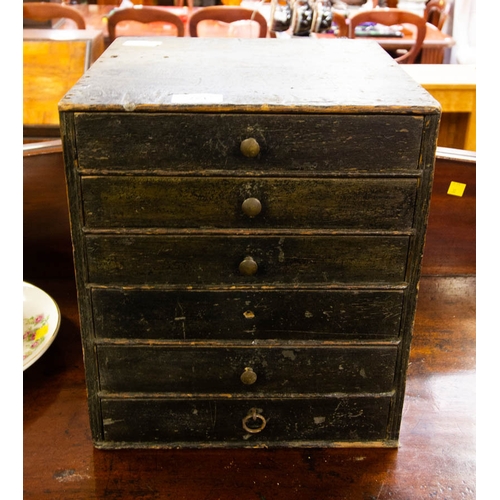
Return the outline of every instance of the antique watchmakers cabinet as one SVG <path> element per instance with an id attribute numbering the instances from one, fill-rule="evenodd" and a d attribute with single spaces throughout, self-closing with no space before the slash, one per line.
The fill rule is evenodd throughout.
<path id="1" fill-rule="evenodd" d="M 104 448 L 143 447 L 397 446 L 404 398 L 404 389 L 430 198 L 440 108 L 438 103 L 403 71 L 376 43 L 356 40 L 270 39 L 122 38 L 116 40 L 59 104 L 64 149 L 91 425 L 95 446 Z"/>

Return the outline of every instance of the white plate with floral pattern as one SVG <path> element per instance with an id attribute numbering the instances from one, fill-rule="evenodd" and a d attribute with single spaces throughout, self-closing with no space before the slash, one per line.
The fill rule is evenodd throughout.
<path id="1" fill-rule="evenodd" d="M 27 282 L 23 282 L 23 370 L 25 370 L 39 359 L 48 349 L 55 338 L 59 329 L 61 316 L 59 308 L 55 301 L 45 292 L 39 288 Z"/>

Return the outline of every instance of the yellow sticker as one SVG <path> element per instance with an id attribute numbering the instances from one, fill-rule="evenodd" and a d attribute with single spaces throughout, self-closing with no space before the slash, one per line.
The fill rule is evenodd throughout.
<path id="1" fill-rule="evenodd" d="M 453 181 L 452 181 L 447 192 L 447 194 L 460 197 L 464 195 L 463 194 L 465 190 L 466 184 L 461 183 Z"/>

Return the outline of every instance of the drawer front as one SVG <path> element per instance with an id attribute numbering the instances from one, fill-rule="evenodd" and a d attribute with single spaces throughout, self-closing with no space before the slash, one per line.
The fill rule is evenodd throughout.
<path id="1" fill-rule="evenodd" d="M 322 172 L 343 171 L 356 171 L 375 172 L 416 170 L 419 166 L 419 156 L 423 125 L 423 116 L 381 115 L 308 115 L 206 114 L 100 113 L 76 113 L 76 144 L 78 152 L 78 168 L 83 169 L 194 171 L 206 170 L 229 171 L 233 170 Z M 241 153 L 240 146 L 242 141 L 250 137 L 256 139 L 261 150 L 256 157 L 248 158 Z"/>
<path id="2" fill-rule="evenodd" d="M 89 280 L 97 284 L 115 283 L 120 284 L 149 284 L 222 285 L 226 284 L 256 285 L 321 283 L 358 283 L 403 282 L 405 278 L 406 264 L 410 236 L 324 236 L 290 237 L 244 236 L 219 237 L 211 236 L 117 235 L 87 235 L 86 240 Z"/>
<path id="3" fill-rule="evenodd" d="M 287 228 L 331 228 L 405 230 L 412 227 L 418 179 L 275 179 L 227 178 L 109 177 L 83 177 L 82 188 L 86 226 L 90 228 L 122 227 L 139 228 L 145 227 L 186 228 Z M 254 200 L 257 212 L 246 207 L 249 202 Z"/>
<path id="4" fill-rule="evenodd" d="M 289 393 L 336 393 L 384 392 L 392 390 L 397 350 L 397 346 L 349 347 L 262 347 L 190 347 L 179 346 L 97 345 L 97 352 L 101 390 L 111 392 L 212 393 Z M 257 380 L 252 383 L 244 383 L 241 376 L 246 380 L 255 376 Z"/>
<path id="5" fill-rule="evenodd" d="M 254 446 L 259 443 L 284 442 L 290 447 L 301 441 L 304 446 L 309 441 L 324 441 L 326 446 L 335 441 L 344 441 L 354 443 L 361 441 L 377 441 L 386 439 L 391 398 L 387 397 L 346 397 L 342 398 L 306 399 L 295 398 L 291 399 L 202 400 L 194 399 L 105 399 L 101 400 L 104 434 L 104 439 L 113 442 L 167 443 L 171 446 L 184 443 L 205 447 L 211 443 L 227 446 L 232 443 L 242 446 Z"/>
<path id="6" fill-rule="evenodd" d="M 386 291 L 307 291 L 292 289 L 284 291 L 212 291 L 179 291 L 102 289 L 93 289 L 92 294 L 96 338 L 123 339 L 229 340 L 278 339 L 298 340 L 329 339 L 393 339 L 398 336 L 402 309 L 403 294 L 402 290 Z"/>

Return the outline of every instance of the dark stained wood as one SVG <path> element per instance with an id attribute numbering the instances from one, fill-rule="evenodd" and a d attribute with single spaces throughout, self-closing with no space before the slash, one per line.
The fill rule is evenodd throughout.
<path id="1" fill-rule="evenodd" d="M 69 222 L 68 206 L 64 174 L 64 165 L 60 140 L 56 140 L 58 146 L 53 147 L 51 141 L 33 144 L 26 144 L 23 162 L 23 271 L 25 280 L 37 278 L 70 278 L 74 275 Z M 475 187 L 476 168 L 475 159 L 465 161 L 437 157 L 431 202 L 428 228 L 422 270 L 422 274 L 468 274 L 475 273 L 475 258 L 476 250 Z M 465 183 L 466 187 L 463 197 L 449 196 L 447 192 L 451 181 Z"/>
<path id="2" fill-rule="evenodd" d="M 455 245 L 457 228 L 468 238 L 471 233 L 460 200 L 455 200 L 436 189 L 441 183 L 446 190 L 450 177 L 439 180 L 447 161 L 438 158 L 430 213 L 428 233 L 409 368 L 399 449 L 303 449 L 95 450 L 92 443 L 88 414 L 75 284 L 72 280 L 73 270 L 66 265 L 64 279 L 56 279 L 60 270 L 45 263 L 57 261 L 58 248 L 48 236 L 61 229 L 59 218 L 67 216 L 62 189 L 49 199 L 57 205 L 56 216 L 47 218 L 47 231 L 37 231 L 33 245 L 48 244 L 52 251 L 30 265 L 32 281 L 54 297 L 62 311 L 61 329 L 52 346 L 23 376 L 24 407 L 23 420 L 24 458 L 23 491 L 25 500 L 125 500 L 169 498 L 178 500 L 257 499 L 289 500 L 294 499 L 354 500 L 376 498 L 380 500 L 443 498 L 458 500 L 476 499 L 475 351 L 476 334 L 475 242 Z M 32 201 L 41 210 L 47 201 L 45 188 L 33 191 Z M 456 163 L 453 174 L 461 170 L 475 174 L 475 166 Z M 475 205 L 475 191 L 469 191 L 472 182 L 466 177 L 467 186 L 464 197 L 471 193 L 470 207 Z M 442 230 L 441 218 L 455 221 L 450 231 Z M 33 178 L 40 186 L 55 174 L 50 173 Z M 439 197 L 444 201 L 441 212 L 434 217 Z M 440 276 L 427 276 L 436 268 Z"/>
<path id="3" fill-rule="evenodd" d="M 112 399 L 103 398 L 104 438 L 103 447 L 131 446 L 128 442 L 130 434 L 137 434 L 137 441 L 143 445 L 173 448 L 192 445 L 197 448 L 202 441 L 204 449 L 214 445 L 225 447 L 242 447 L 241 440 L 245 440 L 245 448 L 266 448 L 270 446 L 304 446 L 304 442 L 314 446 L 328 446 L 328 442 L 342 441 L 355 445 L 361 441 L 370 442 L 386 439 L 386 427 L 391 401 L 388 395 L 379 394 L 375 396 L 343 397 L 339 396 L 326 399 L 277 398 L 269 398 L 264 404 L 259 398 L 187 399 Z M 242 430 L 242 420 L 248 429 Z M 259 429 L 259 433 L 252 432 Z M 295 441 L 296 436 L 301 438 Z"/>
<path id="4" fill-rule="evenodd" d="M 98 345 L 96 349 L 100 367 L 100 385 L 102 393 L 162 393 L 171 398 L 173 393 L 184 394 L 230 393 L 233 397 L 241 397 L 268 394 L 272 399 L 281 396 L 288 400 L 299 394 L 322 394 L 345 393 L 349 394 L 391 392 L 397 351 L 396 346 L 358 346 L 348 345 L 303 347 L 281 342 L 270 347 L 234 346 L 226 344 L 222 347 L 217 343 L 207 348 L 203 343 L 195 349 L 177 344 L 149 345 Z M 257 380 L 251 385 L 244 384 L 240 377 L 248 366 L 257 374 Z M 264 442 L 274 438 L 270 435 L 261 437 Z M 291 441 L 300 440 L 300 434 L 296 439 L 290 436 Z M 259 403 L 265 408 L 266 401 Z"/>
<path id="5" fill-rule="evenodd" d="M 81 81 L 59 104 L 61 111 L 102 111 L 123 113 L 130 112 L 206 112 L 210 113 L 239 112 L 284 113 L 302 116 L 306 113 L 351 113 L 354 107 L 358 114 L 377 112 L 394 116 L 409 114 L 419 120 L 418 113 L 436 113 L 435 102 L 429 99 L 428 93 L 409 76 L 402 76 L 402 69 L 373 41 L 331 40 L 309 39 L 290 39 L 285 42 L 275 39 L 247 39 L 168 37 L 167 42 L 143 49 L 123 45 L 128 42 L 125 37 L 114 41 L 107 50 L 106 63 L 92 66 Z M 307 56 L 303 71 L 297 71 L 297 55 L 305 52 Z M 214 67 L 231 68 L 231 78 L 221 78 L 220 71 L 214 71 Z M 339 65 L 352 60 L 358 61 L 345 72 L 339 71 Z M 91 78 L 95 89 L 89 101 L 87 82 Z M 127 69 L 140 52 L 140 60 L 132 72 Z M 405 82 L 404 89 L 394 82 Z M 382 74 L 385 85 L 378 84 Z M 157 37 L 145 38 L 154 43 Z M 153 134 L 155 129 L 150 126 L 148 130 Z M 279 65 L 275 60 L 279 52 Z M 115 78 L 120 74 L 127 78 Z M 200 58 L 201 52 L 208 55 Z M 377 101 L 374 109 L 374 94 Z M 310 75 L 321 75 L 315 79 Z"/>
<path id="6" fill-rule="evenodd" d="M 310 40 L 307 52 L 292 44 L 275 45 L 273 40 L 209 40 L 174 38 L 139 52 L 119 38 L 60 103 L 65 159 L 92 432 L 96 447 L 180 447 L 187 442 L 201 449 L 211 445 L 260 446 L 396 446 L 400 427 L 406 374 L 429 203 L 440 106 L 386 55 L 379 60 L 384 70 L 383 84 L 376 60 L 381 54 L 377 45 L 367 45 L 367 54 L 353 54 L 353 61 L 326 49 L 328 41 Z M 269 340 L 231 342 L 217 337 L 225 321 L 224 312 L 209 327 L 215 332 L 212 341 L 173 342 L 158 335 L 141 340 L 133 338 L 134 325 L 142 320 L 142 310 L 136 310 L 125 341 L 95 337 L 96 311 L 91 297 L 94 289 L 204 291 L 217 301 L 219 292 L 270 290 L 370 291 L 404 291 L 397 340 L 366 340 L 325 342 L 308 329 L 310 340 L 288 339 L 286 328 Z M 240 217 L 242 201 L 230 193 L 251 193 L 253 184 L 262 190 L 265 212 L 279 214 L 251 225 Z M 227 433 L 202 431 L 207 406 L 221 409 L 222 422 L 231 415 L 233 420 Z M 352 76 L 370 54 L 364 80 L 372 70 L 377 92 L 366 92 Z M 266 407 L 273 425 L 254 429 L 260 435 L 252 440 L 242 410 L 252 402 L 252 423 L 266 422 Z M 287 60 L 308 66 L 308 79 L 296 73 L 286 81 L 286 71 L 275 69 Z M 308 413 L 306 402 L 316 400 L 329 411 Z M 336 425 L 330 415 L 336 399 L 344 409 Z M 151 430 L 141 431 L 140 413 L 147 408 Z M 228 89 L 225 76 L 228 66 L 237 77 Z M 282 420 L 294 433 L 282 430 L 275 422 Z M 266 83 L 254 70 L 256 60 Z M 343 214 L 330 219 L 328 210 Z M 157 80 L 159 68 L 167 77 Z"/>
<path id="7" fill-rule="evenodd" d="M 350 291 L 332 290 L 327 293 L 318 290 L 254 291 L 219 291 L 214 302 L 214 292 L 196 290 L 186 291 L 107 289 L 93 289 L 92 298 L 95 310 L 95 336 L 101 339 L 169 339 L 210 340 L 219 339 L 234 340 L 275 339 L 285 331 L 288 340 L 312 340 L 318 338 L 329 340 L 390 339 L 394 340 L 398 337 L 403 296 L 403 290 L 367 291 Z M 224 322 L 215 333 L 212 326 L 220 317 L 224 313 Z M 141 311 L 141 322 L 135 321 L 137 311 Z M 127 328 L 134 321 L 133 331 Z"/>
<path id="8" fill-rule="evenodd" d="M 96 499 L 125 500 L 171 498 L 182 500 L 203 499 L 269 499 L 282 500 L 316 498 L 336 500 L 377 498 L 381 500 L 440 498 L 455 500 L 476 498 L 475 445 L 475 276 L 425 276 L 421 281 L 418 307 L 411 354 L 399 449 L 296 449 L 128 450 L 95 450 L 92 443 L 88 418 L 75 284 L 70 280 L 38 280 L 34 282 L 54 297 L 61 308 L 63 317 L 60 332 L 47 353 L 24 373 L 24 500 L 92 500 Z"/>
<path id="9" fill-rule="evenodd" d="M 348 115 L 345 107 L 338 115 L 307 114 L 298 116 L 289 114 L 290 109 L 283 115 L 227 113 L 195 115 L 188 113 L 177 114 L 107 113 L 78 113 L 75 118 L 77 129 L 76 135 L 79 152 L 78 168 L 99 173 L 147 170 L 152 173 L 179 172 L 201 174 L 214 173 L 255 175 L 272 171 L 274 175 L 323 173 L 328 176 L 340 172 L 364 172 L 368 173 L 395 172 L 416 173 L 419 166 L 420 137 L 425 124 L 422 116 L 389 116 L 376 113 Z M 247 158 L 240 153 L 241 142 L 248 138 L 255 138 L 261 148 L 256 158 Z M 155 144 L 155 148 L 145 148 L 143 144 Z M 115 137 L 114 141 L 109 143 L 108 137 Z M 124 121 L 127 129 L 122 130 Z"/>
<path id="10" fill-rule="evenodd" d="M 265 236 L 253 234 L 249 236 L 229 235 L 217 236 L 186 235 L 182 236 L 146 235 L 91 235 L 85 237 L 89 280 L 95 284 L 150 285 L 174 285 L 197 286 L 218 285 L 227 287 L 234 286 L 277 286 L 298 283 L 329 286 L 341 284 L 361 284 L 374 283 L 381 285 L 389 283 L 392 287 L 401 286 L 407 271 L 407 258 L 410 236 L 352 236 L 348 235 L 332 236 Z M 243 275 L 238 267 L 248 255 L 257 263 L 258 269 L 254 275 Z"/>
<path id="11" fill-rule="evenodd" d="M 73 281 L 35 278 L 40 270 L 58 273 L 60 269 L 44 265 L 57 257 L 57 247 L 32 264 L 34 282 L 53 295 L 61 308 L 63 317 L 60 333 L 47 353 L 24 374 L 24 499 L 71 500 L 108 498 L 112 500 L 169 498 L 183 499 L 254 498 L 293 499 L 315 498 L 328 499 L 412 499 L 445 497 L 449 500 L 475 498 L 475 276 L 468 274 L 475 271 L 475 241 L 470 240 L 470 216 L 464 217 L 463 200 L 450 197 L 437 190 L 443 160 L 438 160 L 430 213 L 429 228 L 424 259 L 424 274 L 437 270 L 439 276 L 426 276 L 421 280 L 417 313 L 409 368 L 399 449 L 177 450 L 93 450 L 87 408 L 75 286 Z M 35 244 L 50 242 L 45 236 L 52 235 L 59 216 L 46 219 L 48 232 L 37 232 Z M 445 177 L 441 185 L 447 189 L 450 179 L 467 183 L 464 200 L 473 184 L 470 178 Z M 60 189 L 58 197 L 52 196 L 51 201 L 58 200 L 57 214 L 67 214 Z M 39 189 L 37 207 L 43 207 L 47 200 L 40 196 L 46 189 Z M 436 197 L 445 201 L 439 214 L 433 215 L 438 206 Z M 454 221 L 453 225 L 441 224 L 442 218 Z M 467 237 L 466 241 L 458 239 L 457 230 Z M 34 178 L 39 183 L 47 179 L 47 175 Z M 467 172 L 475 174 L 475 167 L 467 166 Z M 67 267 L 68 277 L 73 276 L 73 270 Z"/>
<path id="12" fill-rule="evenodd" d="M 232 227 L 249 228 L 316 228 L 409 230 L 412 226 L 418 179 L 304 179 L 257 179 L 249 177 L 236 178 L 170 177 L 145 177 L 137 178 L 113 176 L 93 177 L 82 178 L 83 199 L 87 215 L 85 221 L 86 228 L 110 228 L 115 227 L 142 228 L 228 228 Z M 242 208 L 243 202 L 250 197 L 259 199 L 261 206 L 260 212 L 254 216 L 247 216 Z M 311 198 L 317 200 L 314 204 L 310 203 Z"/>

